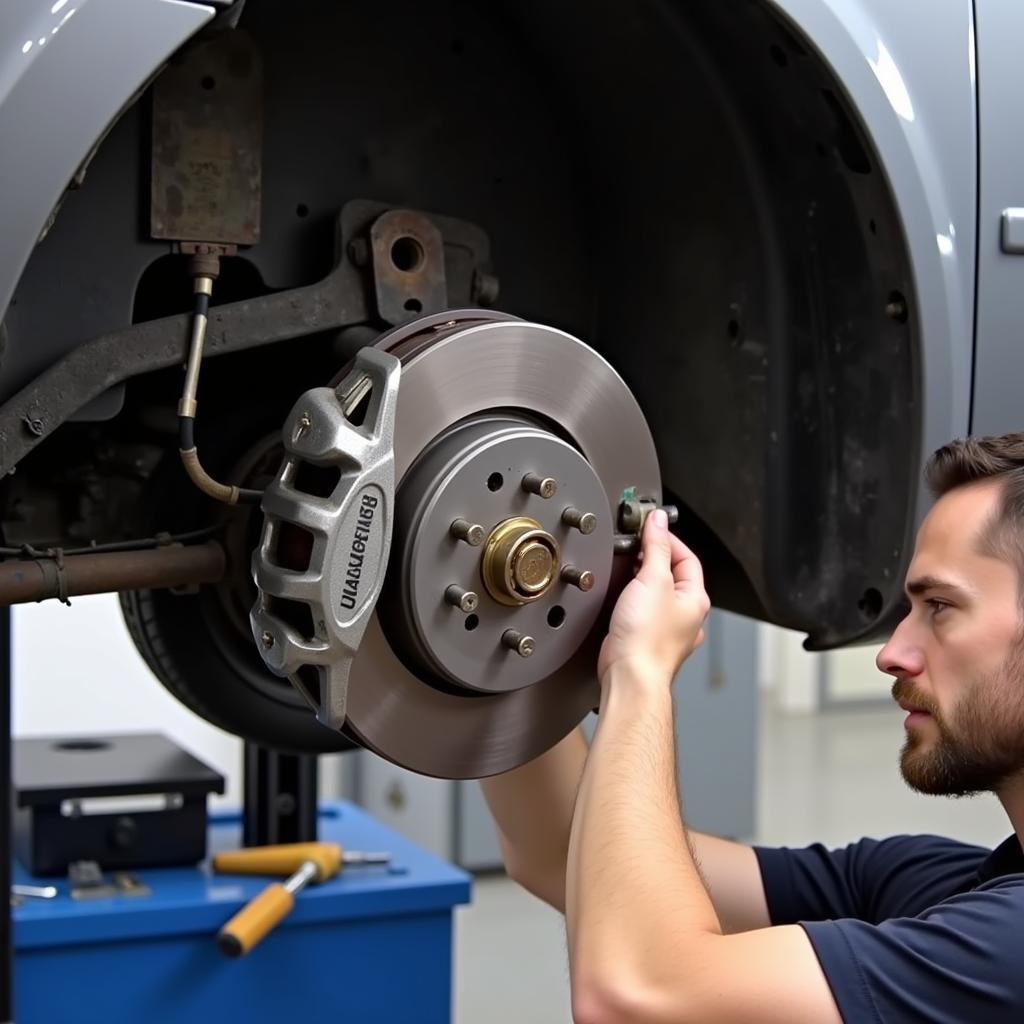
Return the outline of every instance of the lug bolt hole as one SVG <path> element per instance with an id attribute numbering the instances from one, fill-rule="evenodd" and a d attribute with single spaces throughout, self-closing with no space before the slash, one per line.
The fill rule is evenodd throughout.
<path id="1" fill-rule="evenodd" d="M 566 616 L 565 609 L 561 606 L 555 605 L 549 611 L 547 615 L 547 621 L 549 626 L 554 629 L 558 629 L 564 624 Z"/>
<path id="2" fill-rule="evenodd" d="M 465 629 L 468 631 L 474 631 L 479 625 L 480 621 L 478 616 L 474 614 L 469 614 L 465 620 Z"/>
<path id="3" fill-rule="evenodd" d="M 501 473 L 495 472 L 488 477 L 487 484 L 488 489 L 492 492 L 496 492 L 501 490 L 504 484 L 504 478 Z"/>

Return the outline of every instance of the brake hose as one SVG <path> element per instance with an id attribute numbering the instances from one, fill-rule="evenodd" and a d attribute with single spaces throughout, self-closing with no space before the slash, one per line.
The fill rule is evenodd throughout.
<path id="1" fill-rule="evenodd" d="M 183 390 L 178 406 L 179 444 L 180 454 L 185 471 L 199 489 L 216 500 L 233 505 L 240 503 L 258 503 L 263 495 L 261 491 L 223 484 L 211 478 L 201 465 L 194 439 L 194 430 L 197 407 L 196 397 L 208 318 L 209 304 L 214 281 L 219 274 L 219 257 L 209 254 L 196 254 L 190 261 L 190 271 L 194 280 L 195 304 L 193 314 L 190 347 Z"/>

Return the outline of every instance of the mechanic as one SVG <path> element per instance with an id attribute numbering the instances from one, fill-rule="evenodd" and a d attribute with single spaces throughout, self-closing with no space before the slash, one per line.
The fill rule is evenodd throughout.
<path id="1" fill-rule="evenodd" d="M 701 642 L 708 606 L 699 561 L 667 528 L 664 514 L 652 513 L 644 531 L 641 569 L 618 600 L 598 662 L 602 704 L 590 752 L 578 730 L 540 758 L 483 785 L 498 826 L 510 876 L 566 914 L 574 1019 L 580 1024 L 671 1022 L 993 1022 L 1024 1020 L 1024 853 L 1024 434 L 953 442 L 933 454 L 925 473 L 937 500 L 921 526 L 905 585 L 910 609 L 876 659 L 880 670 L 894 677 L 893 697 L 908 714 L 900 767 L 906 783 L 921 793 L 959 797 L 991 790 L 1001 802 L 1015 832 L 993 852 L 933 835 L 866 839 L 839 850 L 756 848 L 686 830 L 677 797 L 670 685 L 679 666 Z"/>

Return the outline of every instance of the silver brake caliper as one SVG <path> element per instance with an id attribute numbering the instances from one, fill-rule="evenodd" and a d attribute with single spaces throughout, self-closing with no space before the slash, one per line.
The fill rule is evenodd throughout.
<path id="1" fill-rule="evenodd" d="M 320 723 L 339 730 L 345 721 L 349 670 L 383 585 L 391 543 L 395 487 L 393 441 L 401 365 L 397 358 L 378 349 L 366 347 L 357 354 L 353 368 L 337 387 L 312 389 L 298 400 L 284 426 L 286 460 L 274 481 L 266 489 L 262 503 L 265 519 L 260 545 L 253 556 L 252 568 L 259 595 L 250 617 L 254 638 L 269 669 L 279 676 L 287 676 L 315 709 Z M 279 545 L 290 526 L 305 531 L 313 540 L 308 569 L 282 568 Z M 301 490 L 303 464 L 324 468 L 335 467 L 341 474 L 328 496 L 319 497 Z M 295 608 L 304 604 L 312 614 L 313 636 L 304 635 L 296 626 Z M 351 422 L 349 416 L 369 392 L 368 406 L 361 426 Z"/>

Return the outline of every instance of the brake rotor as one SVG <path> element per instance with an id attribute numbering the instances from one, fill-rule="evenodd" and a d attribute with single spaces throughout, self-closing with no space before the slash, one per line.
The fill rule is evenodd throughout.
<path id="1" fill-rule="evenodd" d="M 620 377 L 601 356 L 574 337 L 549 327 L 473 311 L 424 318 L 388 333 L 374 347 L 402 364 L 393 424 L 394 507 L 388 509 L 388 573 L 350 662 L 343 705 L 343 730 L 387 760 L 419 773 L 446 778 L 479 778 L 509 770 L 543 753 L 566 735 L 597 704 L 596 659 L 608 611 L 631 573 L 631 560 L 612 556 L 617 510 L 625 495 L 639 493 L 660 502 L 660 475 L 654 444 L 640 408 Z M 256 638 L 279 637 L 271 600 L 264 599 L 252 615 Z M 318 619 L 305 656 L 323 672 L 329 656 Z M 313 532 L 350 534 L 360 523 L 346 512 L 330 525 L 309 517 Z M 271 528 L 255 560 L 257 580 L 274 577 Z M 322 716 L 330 717 L 329 700 L 292 675 Z M 284 507 L 264 499 L 269 521 Z M 295 662 L 283 657 L 276 670 L 294 672 Z M 383 494 L 376 482 L 360 493 Z M 329 561 L 322 542 L 312 548 Z"/>

